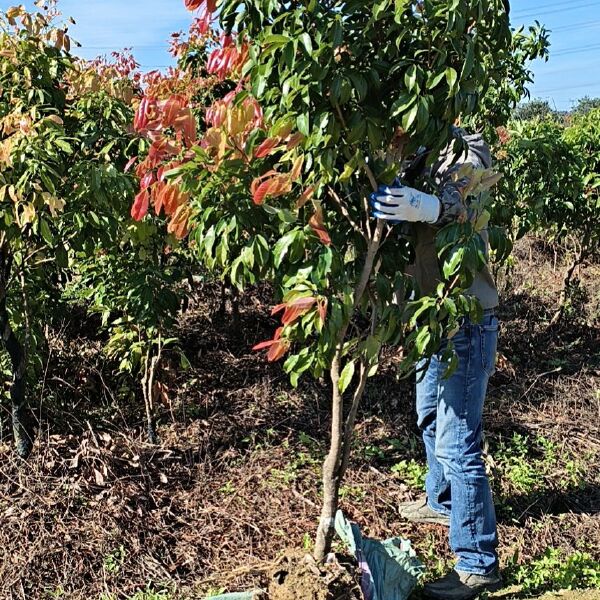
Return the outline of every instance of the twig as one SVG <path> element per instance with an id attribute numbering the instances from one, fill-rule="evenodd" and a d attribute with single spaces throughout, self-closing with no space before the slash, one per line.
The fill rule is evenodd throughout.
<path id="1" fill-rule="evenodd" d="M 527 396 L 528 394 L 542 377 L 556 373 L 562 371 L 562 367 L 558 367 L 550 371 L 542 373 L 537 376 L 533 382 L 525 392 L 520 396 L 519 400 L 521 400 Z"/>
<path id="2" fill-rule="evenodd" d="M 361 228 L 354 220 L 350 214 L 348 208 L 343 201 L 331 186 L 328 191 L 329 191 L 330 196 L 334 201 L 340 210 L 342 214 L 348 221 L 356 233 L 358 233 L 365 241 L 369 241 L 368 237 Z"/>

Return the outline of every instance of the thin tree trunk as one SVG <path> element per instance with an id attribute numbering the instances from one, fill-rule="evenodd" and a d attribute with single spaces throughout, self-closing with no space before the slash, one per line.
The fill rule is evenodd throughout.
<path id="1" fill-rule="evenodd" d="M 230 295 L 230 299 L 232 314 L 232 324 L 234 329 L 239 329 L 241 325 L 240 308 L 239 310 L 240 302 L 240 297 L 239 290 L 234 286 L 232 286 Z"/>
<path id="2" fill-rule="evenodd" d="M 142 380 L 142 387 L 144 399 L 146 416 L 146 426 L 148 441 L 152 444 L 158 444 L 159 440 L 156 432 L 154 400 L 154 390 L 155 372 L 161 356 L 161 348 L 159 339 L 159 347 L 157 355 L 150 357 L 153 350 L 149 349 L 145 362 L 145 369 L 144 376 Z"/>
<path id="3" fill-rule="evenodd" d="M 314 556 L 317 561 L 323 562 L 330 550 L 334 532 L 334 522 L 339 500 L 340 472 L 340 467 L 342 455 L 343 423 L 343 397 L 339 390 L 341 344 L 331 365 L 330 373 L 332 385 L 332 419 L 330 449 L 322 469 L 323 487 L 323 502 L 314 551 Z"/>
<path id="4" fill-rule="evenodd" d="M 559 306 L 552 318 L 549 324 L 549 329 L 555 326 L 562 320 L 568 299 L 573 276 L 578 266 L 581 265 L 584 259 L 584 252 L 582 248 L 580 252 L 576 254 L 572 262 L 565 273 L 562 286 L 559 302 Z"/>
<path id="5" fill-rule="evenodd" d="M 362 398 L 368 376 L 368 371 L 361 361 L 360 379 L 354 394 L 351 408 L 345 424 L 343 417 L 343 397 L 339 390 L 339 381 L 341 369 L 341 356 L 345 339 L 353 314 L 360 303 L 367 288 L 384 230 L 384 222 L 379 220 L 369 244 L 360 278 L 355 289 L 353 310 L 339 332 L 336 348 L 336 354 L 332 362 L 330 373 L 332 388 L 332 417 L 330 449 L 323 466 L 323 504 L 315 543 L 314 558 L 320 562 L 324 561 L 331 548 L 334 532 L 335 517 L 339 501 L 339 490 L 348 461 L 352 438 L 352 432 L 359 404 Z"/>
<path id="6" fill-rule="evenodd" d="M 12 265 L 12 258 L 5 243 L 0 250 L 0 329 L 3 345 L 10 357 L 13 377 L 10 391 L 13 434 L 17 454 L 22 458 L 26 458 L 30 455 L 33 445 L 33 435 L 30 429 L 27 416 L 26 395 L 26 355 L 23 346 L 16 336 L 10 324 L 7 306 L 7 287 Z"/>

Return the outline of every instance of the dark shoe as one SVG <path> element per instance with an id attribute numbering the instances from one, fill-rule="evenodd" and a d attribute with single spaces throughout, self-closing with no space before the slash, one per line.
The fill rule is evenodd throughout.
<path id="1" fill-rule="evenodd" d="M 399 506 L 399 511 L 400 515 L 409 521 L 417 523 L 426 523 L 442 525 L 448 527 L 450 526 L 450 517 L 446 515 L 437 512 L 430 508 L 427 502 L 427 497 L 424 495 L 415 501 L 402 503 Z"/>
<path id="2" fill-rule="evenodd" d="M 480 575 L 453 570 L 445 576 L 424 586 L 424 593 L 427 597 L 440 600 L 470 600 L 485 591 L 497 591 L 503 587 L 502 580 L 497 569 L 486 575 Z"/>

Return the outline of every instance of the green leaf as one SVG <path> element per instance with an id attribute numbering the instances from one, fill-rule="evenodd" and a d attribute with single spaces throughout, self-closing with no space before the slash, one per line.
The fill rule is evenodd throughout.
<path id="1" fill-rule="evenodd" d="M 262 39 L 262 43 L 266 46 L 282 46 L 286 44 L 292 40 L 288 37 L 280 34 L 271 34 Z"/>
<path id="2" fill-rule="evenodd" d="M 346 390 L 351 382 L 354 375 L 355 369 L 355 360 L 351 360 L 353 361 L 348 362 L 342 371 L 338 382 L 338 386 L 339 392 L 343 394 Z"/>
<path id="3" fill-rule="evenodd" d="M 310 133 L 309 128 L 309 117 L 307 113 L 299 115 L 296 120 L 297 128 L 299 132 L 308 137 Z"/>
<path id="4" fill-rule="evenodd" d="M 407 93 L 403 93 L 392 105 L 390 112 L 390 117 L 395 117 L 403 113 L 407 110 L 415 103 L 419 96 Z"/>
<path id="5" fill-rule="evenodd" d="M 305 33 L 301 34 L 300 36 L 300 40 L 305 48 L 309 56 L 312 56 L 313 50 L 312 40 L 311 39 L 309 34 L 305 32 Z"/>
<path id="6" fill-rule="evenodd" d="M 417 67 L 413 63 L 408 69 L 405 74 L 404 80 L 405 86 L 409 92 L 416 88 L 417 82 Z"/>
<path id="7" fill-rule="evenodd" d="M 279 268 L 288 251 L 292 243 L 298 234 L 299 232 L 295 230 L 288 233 L 278 240 L 275 245 L 273 254 L 274 256 L 274 267 Z"/>
<path id="8" fill-rule="evenodd" d="M 54 239 L 47 222 L 44 218 L 40 218 L 40 232 L 42 237 L 47 244 L 51 246 L 54 242 Z"/>
<path id="9" fill-rule="evenodd" d="M 402 125 L 403 129 L 407 132 L 411 130 L 411 128 L 416 121 L 419 112 L 419 108 L 420 104 L 417 103 L 403 116 L 402 121 Z"/>
<path id="10" fill-rule="evenodd" d="M 448 67 L 445 72 L 446 80 L 450 89 L 451 96 L 453 95 L 456 84 L 458 80 L 458 75 L 455 69 L 451 67 Z"/>

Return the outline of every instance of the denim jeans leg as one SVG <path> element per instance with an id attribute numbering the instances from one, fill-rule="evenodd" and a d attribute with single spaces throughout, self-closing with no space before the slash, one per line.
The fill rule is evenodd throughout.
<path id="1" fill-rule="evenodd" d="M 460 363 L 457 369 L 448 379 L 439 378 L 438 404 L 436 417 L 435 456 L 442 467 L 445 478 L 450 484 L 452 501 L 450 533 L 450 544 L 453 551 L 458 557 L 457 569 L 468 573 L 487 574 L 497 566 L 498 559 L 496 549 L 498 544 L 495 512 L 489 483 L 482 455 L 482 424 L 483 408 L 489 377 L 494 368 L 498 331 L 498 319 L 492 315 L 486 315 L 482 325 L 471 324 L 468 320 L 452 340 Z"/>
<path id="2" fill-rule="evenodd" d="M 439 388 L 438 381 L 441 376 L 439 360 L 434 358 L 425 373 L 419 373 L 416 391 L 417 400 L 416 404 L 418 419 L 418 425 L 421 431 L 426 451 L 428 470 L 425 482 L 425 486 L 429 507 L 443 515 L 450 515 L 451 504 L 450 485 L 444 475 L 442 464 L 438 461 L 435 454 L 436 422 Z M 427 361 L 423 361 L 417 366 L 420 372 L 425 366 Z"/>

